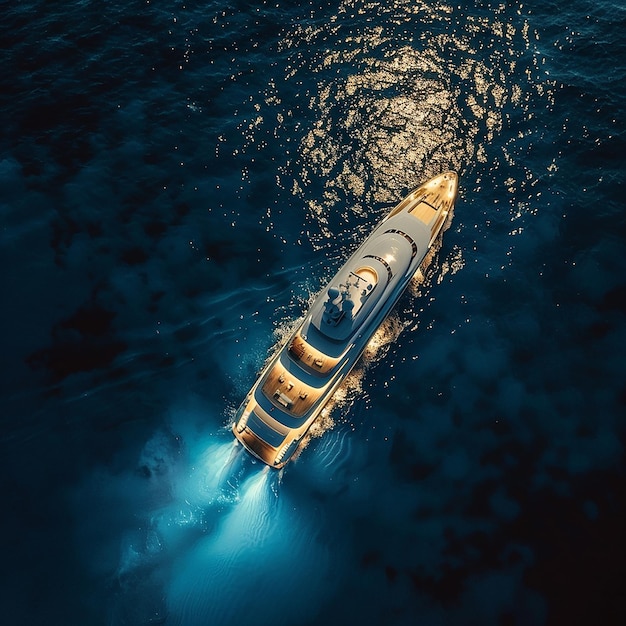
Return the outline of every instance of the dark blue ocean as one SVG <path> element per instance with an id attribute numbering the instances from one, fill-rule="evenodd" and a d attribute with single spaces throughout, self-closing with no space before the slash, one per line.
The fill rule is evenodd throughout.
<path id="1" fill-rule="evenodd" d="M 0 622 L 8 625 L 329 626 L 342 625 L 437 626 L 609 625 L 625 623 L 626 206 L 626 7 L 622 1 L 358 0 L 305 1 L 22 0 L 2 3 L 0 174 L 1 352 L 0 468 L 2 479 Z M 349 253 L 401 197 L 424 180 L 450 168 L 459 172 L 460 190 L 453 219 L 424 271 L 415 279 L 332 404 L 307 447 L 281 472 L 266 470 L 235 444 L 230 429 L 235 412 L 264 363 Z"/>

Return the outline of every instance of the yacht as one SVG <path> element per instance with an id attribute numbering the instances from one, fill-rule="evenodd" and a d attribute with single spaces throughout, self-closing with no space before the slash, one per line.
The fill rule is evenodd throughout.
<path id="1" fill-rule="evenodd" d="M 390 211 L 352 255 L 315 299 L 303 321 L 261 373 L 236 413 L 233 434 L 250 453 L 271 467 L 282 468 L 294 454 L 323 408 L 352 369 L 375 332 L 403 293 L 439 234 L 454 205 L 458 189 L 458 178 L 456 172 L 446 172 L 427 181 L 413 191 Z"/>

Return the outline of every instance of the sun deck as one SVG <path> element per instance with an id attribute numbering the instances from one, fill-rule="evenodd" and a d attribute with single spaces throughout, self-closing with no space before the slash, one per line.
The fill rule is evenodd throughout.
<path id="1" fill-rule="evenodd" d="M 417 204 L 414 208 L 410 209 L 409 213 L 427 225 L 431 222 L 437 213 L 436 209 L 426 202 L 422 201 Z"/>
<path id="2" fill-rule="evenodd" d="M 268 374 L 262 389 L 263 394 L 277 407 L 294 417 L 302 417 L 311 407 L 320 396 L 325 387 L 318 388 L 308 385 L 300 380 L 291 373 L 278 361 Z"/>
<path id="3" fill-rule="evenodd" d="M 340 357 L 332 357 L 315 348 L 305 341 L 298 332 L 292 341 L 289 347 L 289 355 L 296 363 L 306 371 L 321 376 L 325 376 L 329 374 L 338 363 Z"/>

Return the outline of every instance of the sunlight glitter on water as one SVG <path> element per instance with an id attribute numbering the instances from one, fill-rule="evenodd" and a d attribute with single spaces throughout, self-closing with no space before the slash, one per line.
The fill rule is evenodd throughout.
<path id="1" fill-rule="evenodd" d="M 333 213 L 340 210 L 342 219 L 371 212 L 373 206 L 394 201 L 401 193 L 414 187 L 418 181 L 445 168 L 462 171 L 474 163 L 488 160 L 483 147 L 516 119 L 528 117 L 528 101 L 540 91 L 549 99 L 542 83 L 534 79 L 539 70 L 535 57 L 523 58 L 536 35 L 525 25 L 519 29 L 509 23 L 506 8 L 495 9 L 496 20 L 492 14 L 466 14 L 462 8 L 440 3 L 398 1 L 390 4 L 342 2 L 336 15 L 328 22 L 300 23 L 285 34 L 281 51 L 290 53 L 286 80 L 317 86 L 305 90 L 313 120 L 300 142 L 298 154 L 285 171 L 293 171 L 292 192 L 304 202 L 320 233 L 321 244 L 336 235 Z M 351 19 L 356 14 L 376 15 L 389 21 L 390 28 L 369 25 L 356 29 Z M 511 80 L 520 62 L 528 63 L 527 85 Z M 537 174 L 524 173 L 519 183 L 526 188 Z M 421 31 L 406 29 L 405 24 L 412 24 L 419 14 Z M 295 51 L 305 47 L 307 56 Z"/>

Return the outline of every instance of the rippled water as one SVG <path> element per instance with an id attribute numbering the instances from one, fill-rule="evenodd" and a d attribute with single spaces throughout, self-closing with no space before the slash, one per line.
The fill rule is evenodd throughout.
<path id="1" fill-rule="evenodd" d="M 0 187 L 3 357 L 1 434 L 6 513 L 3 517 L 3 619 L 10 624 L 481 624 L 615 624 L 623 622 L 624 412 L 625 267 L 623 195 L 626 50 L 626 11 L 617 1 L 442 3 L 410 0 L 311 2 L 46 2 L 30 0 L 4 6 Z M 262 365 L 351 250 L 404 193 L 446 168 L 460 172 L 461 189 L 453 220 L 437 247 L 328 409 L 299 458 L 279 473 L 263 469 L 235 444 L 228 425 Z"/>

